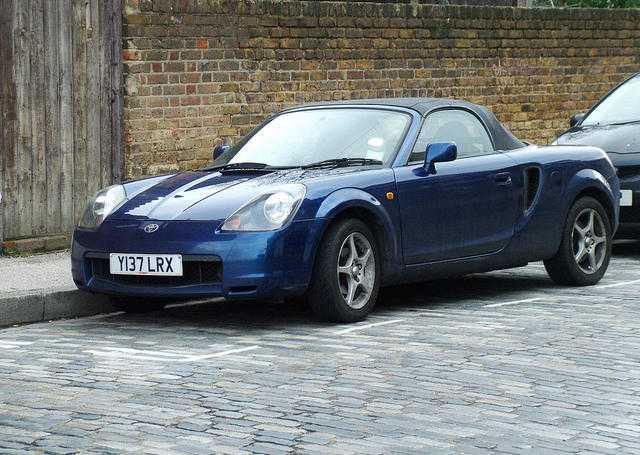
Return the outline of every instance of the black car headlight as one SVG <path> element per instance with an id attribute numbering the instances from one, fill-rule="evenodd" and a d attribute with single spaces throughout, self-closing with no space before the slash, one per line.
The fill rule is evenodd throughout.
<path id="1" fill-rule="evenodd" d="M 127 200 L 126 191 L 122 185 L 114 185 L 101 190 L 90 200 L 78 225 L 79 228 L 93 229 L 97 228 L 111 212 Z"/>
<path id="2" fill-rule="evenodd" d="M 306 186 L 299 184 L 290 184 L 274 188 L 254 198 L 235 212 L 224 221 L 220 228 L 221 231 L 269 231 L 279 229 L 292 219 L 300 205 L 306 193 Z"/>

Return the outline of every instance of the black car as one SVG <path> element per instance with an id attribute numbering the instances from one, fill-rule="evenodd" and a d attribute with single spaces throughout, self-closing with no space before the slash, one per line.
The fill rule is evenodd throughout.
<path id="1" fill-rule="evenodd" d="M 607 152 L 618 172 L 621 185 L 620 236 L 629 237 L 640 237 L 640 72 L 616 87 L 587 112 L 574 115 L 570 121 L 570 128 L 556 139 L 555 144 L 562 145 L 587 145 L 596 146 Z"/>

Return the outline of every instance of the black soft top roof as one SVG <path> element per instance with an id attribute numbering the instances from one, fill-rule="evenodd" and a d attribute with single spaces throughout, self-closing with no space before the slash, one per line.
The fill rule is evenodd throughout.
<path id="1" fill-rule="evenodd" d="M 309 104 L 301 107 L 325 106 L 330 105 L 374 105 L 400 107 L 412 109 L 425 116 L 432 111 L 449 107 L 454 107 L 468 110 L 473 112 L 481 119 L 488 129 L 494 141 L 495 147 L 499 150 L 511 150 L 524 147 L 526 144 L 519 140 L 507 129 L 500 123 L 491 111 L 484 107 L 466 101 L 442 98 L 380 98 L 376 99 L 363 99 L 353 100 L 331 101 Z"/>

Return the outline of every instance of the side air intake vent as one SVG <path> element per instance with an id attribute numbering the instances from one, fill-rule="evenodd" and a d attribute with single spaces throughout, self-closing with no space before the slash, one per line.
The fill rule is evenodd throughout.
<path id="1" fill-rule="evenodd" d="M 525 212 L 529 210 L 533 204 L 537 195 L 539 189 L 540 183 L 540 169 L 537 167 L 532 167 L 525 169 L 524 182 L 525 183 L 524 190 L 525 191 L 524 198 L 524 210 Z"/>

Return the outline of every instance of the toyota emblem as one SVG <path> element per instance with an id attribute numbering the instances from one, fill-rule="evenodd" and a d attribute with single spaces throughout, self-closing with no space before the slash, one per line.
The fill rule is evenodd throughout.
<path id="1" fill-rule="evenodd" d="M 144 231 L 147 233 L 152 233 L 158 230 L 159 229 L 159 225 L 154 223 L 150 224 L 149 224 L 144 227 Z"/>

